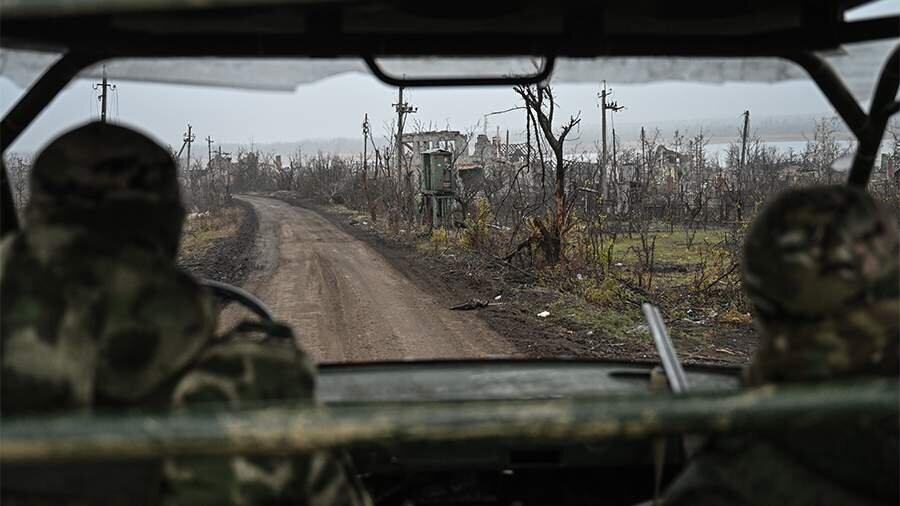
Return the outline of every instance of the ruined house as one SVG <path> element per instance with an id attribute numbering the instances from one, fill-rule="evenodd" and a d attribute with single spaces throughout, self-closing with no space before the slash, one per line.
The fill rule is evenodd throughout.
<path id="1" fill-rule="evenodd" d="M 422 154 L 437 149 L 447 150 L 453 154 L 454 158 L 464 158 L 468 156 L 468 137 L 464 134 L 458 131 L 450 130 L 442 130 L 438 131 L 432 131 L 409 133 L 403 133 L 403 143 L 407 149 L 411 150 L 412 154 L 412 167 L 417 170 L 421 170 Z"/>
<path id="2" fill-rule="evenodd" d="M 660 168 L 660 174 L 664 182 L 664 191 L 668 192 L 672 192 L 676 190 L 677 185 L 684 173 L 684 168 L 690 158 L 686 155 L 670 149 L 663 145 L 659 145 L 656 150 L 655 155 L 657 161 Z"/>
<path id="3" fill-rule="evenodd" d="M 881 153 L 879 166 L 880 170 L 873 171 L 873 180 L 878 181 L 892 181 L 896 183 L 900 183 L 900 145 L 895 144 L 895 148 L 893 152 L 885 152 Z"/>

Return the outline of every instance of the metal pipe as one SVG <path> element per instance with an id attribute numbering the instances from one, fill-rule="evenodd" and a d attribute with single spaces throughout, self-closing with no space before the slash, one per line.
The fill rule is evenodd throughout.
<path id="1" fill-rule="evenodd" d="M 662 318 L 660 311 L 656 306 L 648 303 L 642 303 L 642 309 L 650 332 L 653 338 L 671 390 L 674 394 L 683 394 L 688 392 L 689 386 L 685 372 L 679 360 Z"/>

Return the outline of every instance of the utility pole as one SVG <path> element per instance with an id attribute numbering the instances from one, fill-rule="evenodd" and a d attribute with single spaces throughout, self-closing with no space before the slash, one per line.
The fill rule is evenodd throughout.
<path id="1" fill-rule="evenodd" d="M 211 148 L 213 141 L 209 135 L 205 140 L 206 140 L 208 145 L 208 168 L 211 168 L 212 164 L 213 157 L 212 154 L 212 148 Z"/>
<path id="2" fill-rule="evenodd" d="M 641 142 L 641 161 L 640 168 L 644 169 L 647 162 L 646 158 L 645 147 L 645 129 L 642 125 L 641 130 L 640 138 Z M 637 179 L 640 184 L 642 175 L 639 171 Z M 649 169 L 645 170 L 647 171 L 642 171 L 647 173 L 649 182 Z"/>
<path id="3" fill-rule="evenodd" d="M 364 116 L 364 121 L 362 125 L 363 143 L 363 178 L 362 176 L 363 189 L 366 200 L 366 205 L 373 223 L 376 221 L 376 211 L 371 202 L 368 184 L 367 150 L 370 127 L 367 112 Z"/>
<path id="4" fill-rule="evenodd" d="M 363 163 L 364 183 L 367 173 L 367 151 L 369 128 L 369 122 L 367 112 L 364 116 L 364 121 L 362 125 L 363 143 Z"/>
<path id="5" fill-rule="evenodd" d="M 402 139 L 405 119 L 406 115 L 417 112 L 416 108 L 409 106 L 409 104 L 403 101 L 403 87 L 400 85 L 398 93 L 398 102 L 393 104 L 398 115 L 396 156 L 397 158 L 398 178 L 402 172 L 403 150 L 403 143 Z M 407 173 L 405 176 L 407 191 L 409 195 L 409 208 L 408 212 L 410 220 L 414 220 L 415 216 L 414 208 L 415 206 L 412 192 L 411 177 L 411 173 Z"/>
<path id="6" fill-rule="evenodd" d="M 221 169 L 221 161 L 224 160 L 224 156 L 229 156 L 229 165 L 225 165 L 225 180 L 226 200 L 231 200 L 230 185 L 230 171 L 227 169 L 230 164 L 230 157 L 231 153 L 223 153 L 221 144 L 217 149 L 217 158 L 218 162 L 217 164 Z M 211 141 L 209 137 L 207 137 L 207 140 L 211 147 Z"/>
<path id="7" fill-rule="evenodd" d="M 624 106 L 620 106 L 617 102 L 608 100 L 612 93 L 612 89 L 607 89 L 606 82 L 604 79 L 602 92 L 598 96 L 601 102 L 601 127 L 602 131 L 601 138 L 602 149 L 601 156 L 601 169 L 600 186 L 601 196 L 606 197 L 607 147 L 607 110 L 614 112 L 624 109 Z"/>
<path id="8" fill-rule="evenodd" d="M 412 107 L 407 103 L 403 101 L 403 91 L 404 87 L 400 85 L 398 93 L 398 102 L 393 105 L 398 114 L 397 148 L 397 159 L 398 175 L 402 169 L 402 158 L 403 148 L 402 139 L 406 115 L 417 112 L 417 108 Z"/>
<path id="9" fill-rule="evenodd" d="M 94 90 L 100 90 L 100 95 L 98 96 L 101 106 L 100 119 L 103 123 L 107 122 L 107 114 L 108 92 L 109 89 L 115 89 L 116 86 L 108 82 L 105 65 L 102 66 L 102 78 L 100 83 L 96 83 L 93 87 Z"/>
<path id="10" fill-rule="evenodd" d="M 187 132 L 188 133 L 184 134 L 183 140 L 187 147 L 187 165 L 186 165 L 188 172 L 190 171 L 191 155 L 191 143 L 195 141 L 195 136 L 192 132 L 192 125 L 188 124 Z"/>
<path id="11" fill-rule="evenodd" d="M 614 126 L 612 129 L 612 175 L 613 173 L 618 180 L 617 163 L 617 151 L 616 132 Z"/>
<path id="12" fill-rule="evenodd" d="M 739 170 L 743 172 L 745 164 L 746 151 L 748 138 L 749 123 L 749 119 L 750 115 L 749 111 L 745 111 L 742 115 L 744 119 L 742 131 L 742 143 L 741 148 Z"/>
<path id="13" fill-rule="evenodd" d="M 746 152 L 749 127 L 749 118 L 750 116 L 749 109 L 742 114 L 744 118 L 742 132 L 742 140 L 739 166 L 737 178 L 738 188 L 738 198 L 739 200 L 737 212 L 738 220 L 742 221 L 743 188 L 743 183 L 746 158 Z"/>

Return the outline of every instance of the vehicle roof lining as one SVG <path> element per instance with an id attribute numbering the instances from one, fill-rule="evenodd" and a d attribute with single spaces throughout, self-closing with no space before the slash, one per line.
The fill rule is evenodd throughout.
<path id="1" fill-rule="evenodd" d="M 84 69 L 78 78 L 99 78 L 103 67 L 109 77 L 116 80 L 226 87 L 239 89 L 294 92 L 298 86 L 345 74 L 359 73 L 368 75 L 367 62 L 362 58 L 321 59 L 317 58 L 279 58 L 125 57 L 109 59 Z M 786 58 L 704 57 L 640 57 L 557 58 L 552 74 L 552 83 L 592 83 L 604 80 L 621 84 L 641 84 L 665 81 L 679 81 L 716 84 L 730 82 L 774 83 L 810 78 L 803 68 Z M 878 69 L 894 44 L 890 40 L 871 43 L 848 45 L 838 50 L 820 54 L 833 66 L 858 101 L 869 100 L 874 89 L 874 69 Z M 454 72 L 463 75 L 493 75 L 503 63 L 517 58 L 460 59 L 424 57 L 391 58 L 391 65 L 409 76 L 426 75 L 449 62 Z M 61 53 L 0 49 L 0 76 L 5 77 L 21 88 L 27 88 L 39 74 L 60 57 Z"/>
<path id="2" fill-rule="evenodd" d="M 406 0 L 174 0 L 5 0 L 0 37 L 3 47 L 58 48 L 80 52 L 104 52 L 111 56 L 316 56 L 323 57 L 427 54 L 530 55 L 588 57 L 608 55 L 627 56 L 668 55 L 774 56 L 788 52 L 835 49 L 843 43 L 898 36 L 897 18 L 845 22 L 844 12 L 860 3 L 837 0 L 759 0 L 746 2 L 643 0 L 625 2 L 543 1 L 497 2 L 458 0 L 452 4 Z"/>

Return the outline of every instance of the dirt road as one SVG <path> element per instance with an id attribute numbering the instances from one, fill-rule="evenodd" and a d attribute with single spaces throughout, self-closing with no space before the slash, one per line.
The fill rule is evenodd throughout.
<path id="1" fill-rule="evenodd" d="M 454 301 L 440 300 L 436 294 L 427 293 L 391 266 L 372 248 L 344 232 L 315 212 L 272 199 L 254 196 L 239 196 L 251 204 L 258 215 L 259 226 L 255 244 L 257 263 L 243 286 L 258 296 L 271 308 L 277 318 L 291 325 L 300 344 L 319 362 L 386 360 L 414 358 L 478 358 L 513 355 L 515 350 L 512 345 L 494 332 L 472 312 L 447 310 Z M 223 324 L 233 324 L 244 312 L 232 304 L 222 313 Z"/>

